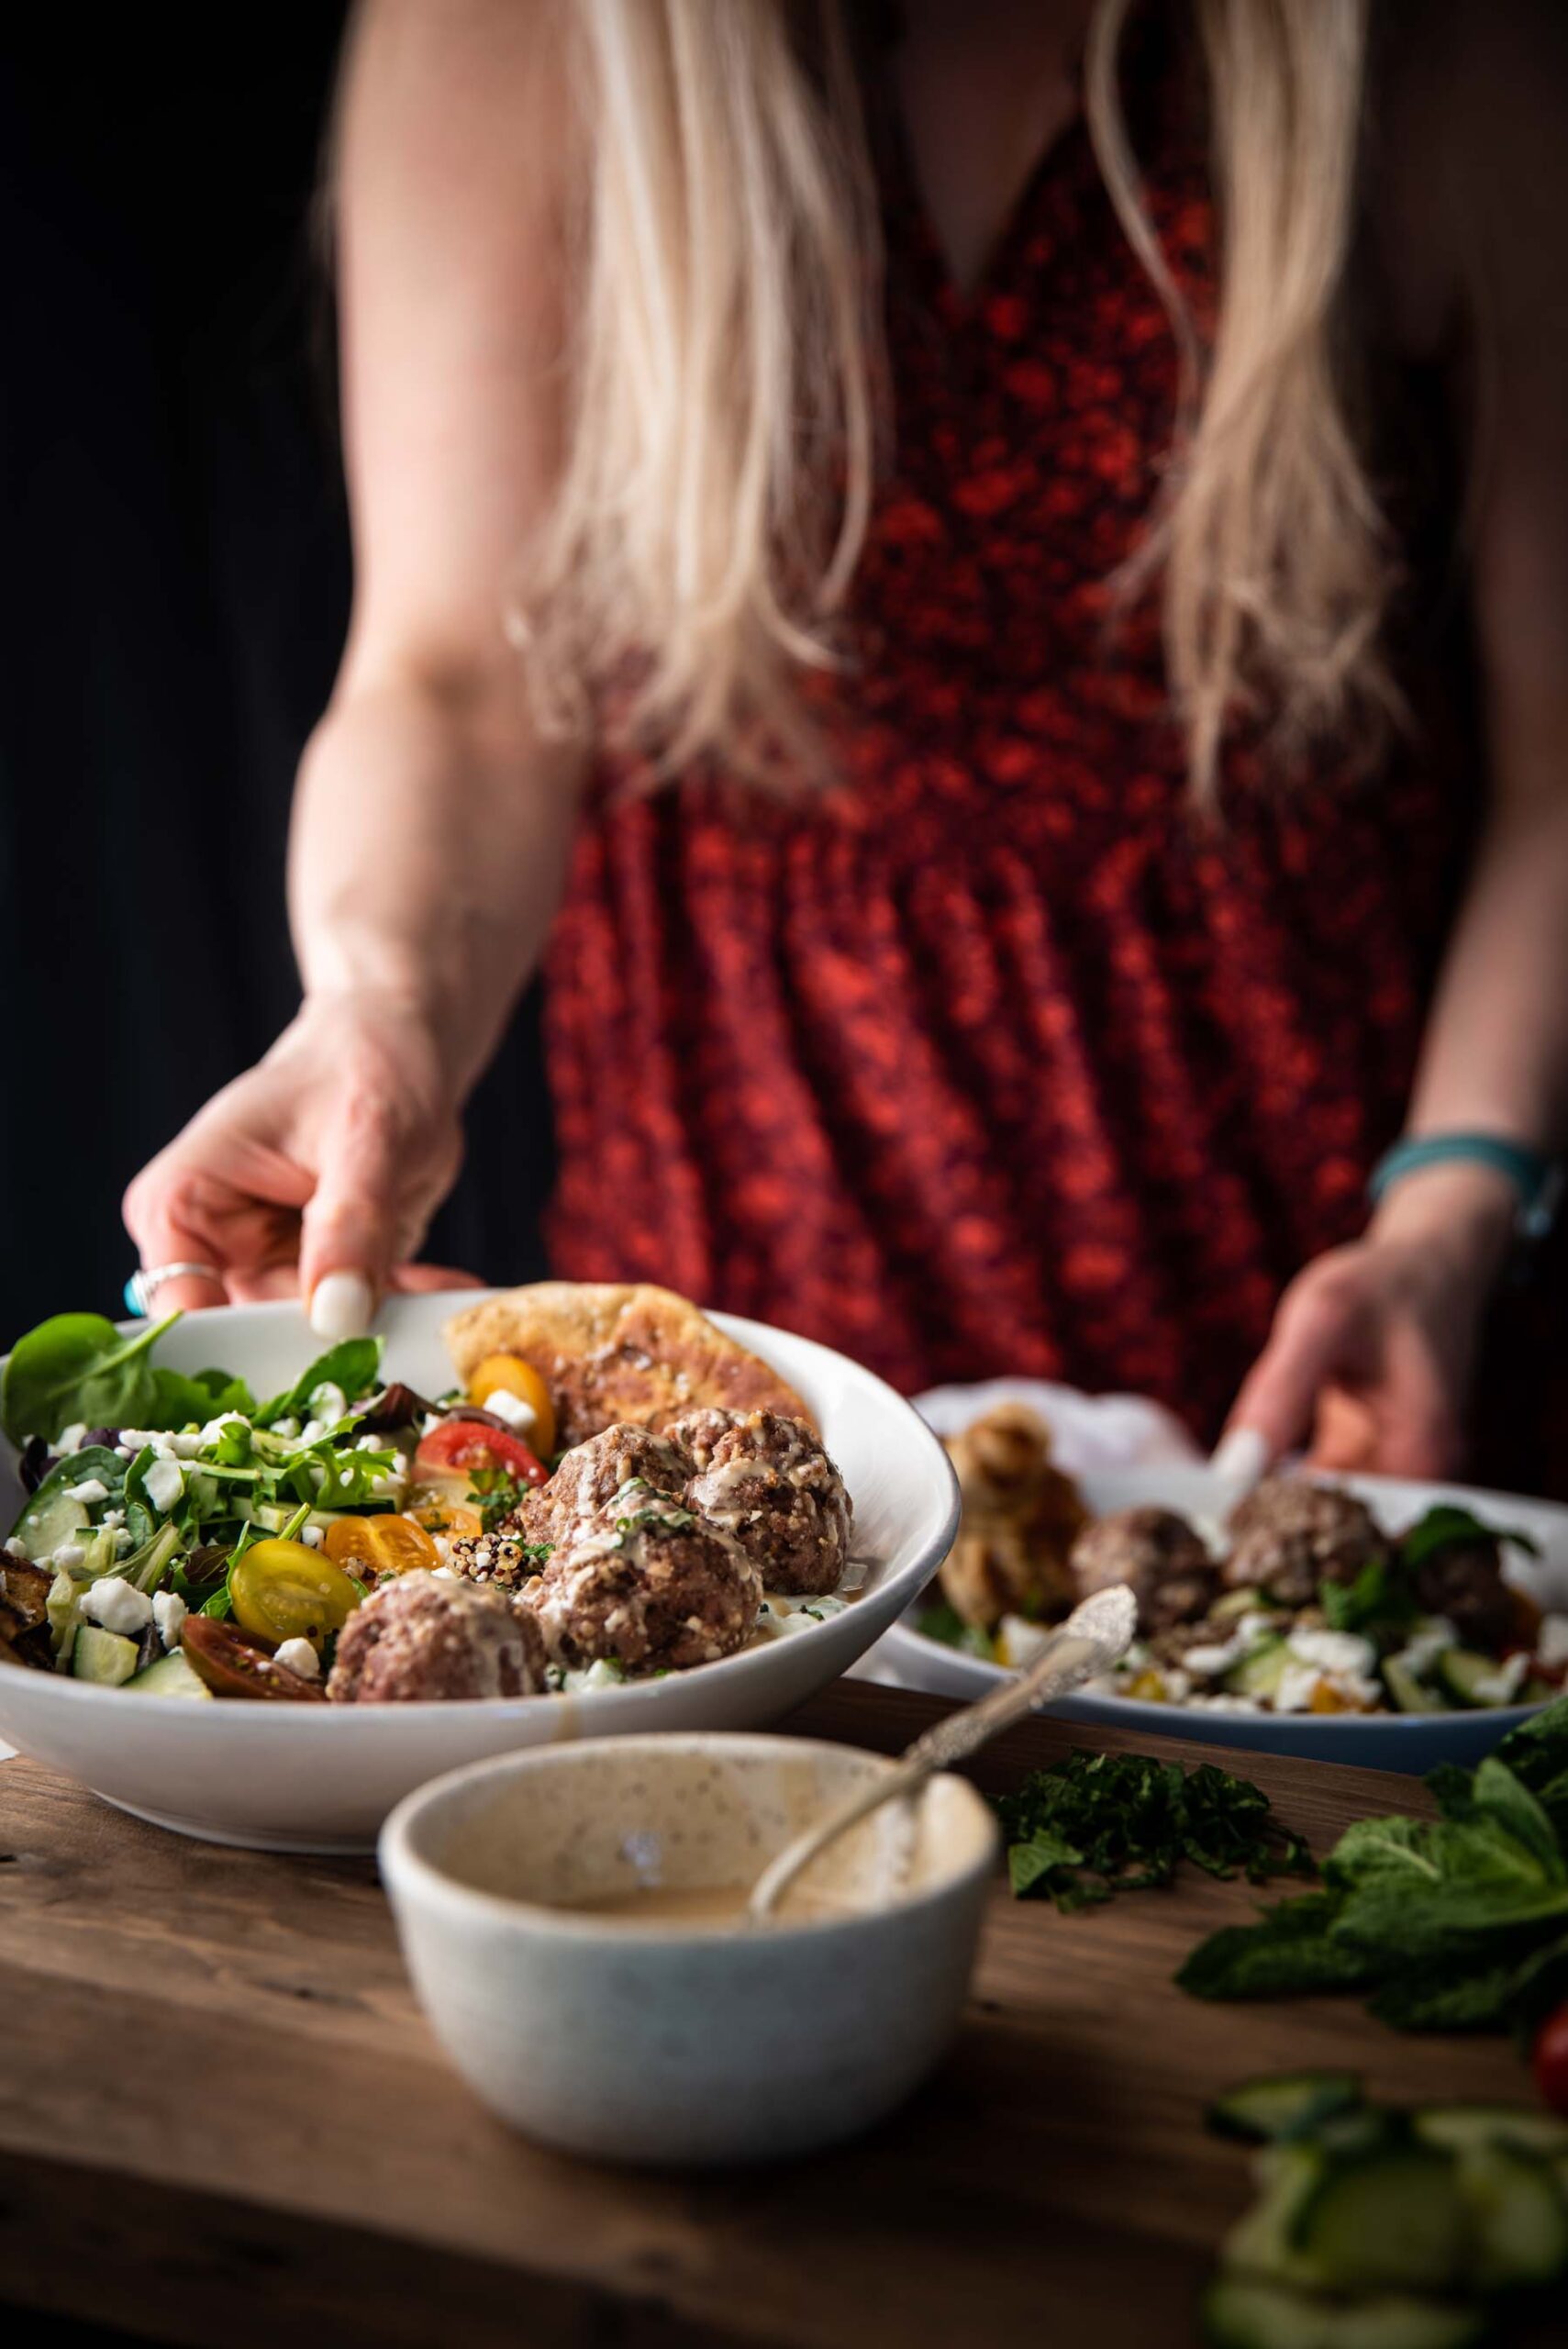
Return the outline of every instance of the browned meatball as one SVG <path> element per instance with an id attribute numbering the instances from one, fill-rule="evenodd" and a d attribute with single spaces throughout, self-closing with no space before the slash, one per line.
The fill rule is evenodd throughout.
<path id="1" fill-rule="evenodd" d="M 1119 1583 L 1130 1586 L 1137 1600 L 1139 1627 L 1147 1635 L 1203 1617 L 1218 1593 L 1218 1574 L 1201 1538 L 1181 1516 L 1159 1507 L 1141 1506 L 1113 1512 L 1091 1524 L 1074 1542 L 1070 1562 L 1078 1599 Z"/>
<path id="2" fill-rule="evenodd" d="M 628 1423 L 614 1425 L 565 1453 L 548 1483 L 530 1491 L 503 1521 L 502 1531 L 525 1542 L 560 1542 L 572 1522 L 589 1517 L 608 1504 L 630 1483 L 679 1497 L 693 1472 L 693 1462 L 678 1441 Z"/>
<path id="3" fill-rule="evenodd" d="M 732 1536 L 663 1497 L 651 1496 L 646 1506 L 626 1516 L 614 1502 L 595 1518 L 576 1520 L 519 1606 L 536 1620 L 550 1656 L 566 1666 L 580 1667 L 603 1660 L 618 1662 L 628 1672 L 684 1668 L 717 1659 L 741 1647 L 754 1630 L 762 1598 L 762 1582 L 754 1564 Z"/>
<path id="4" fill-rule="evenodd" d="M 537 1624 L 497 1595 L 431 1572 L 413 1571 L 379 1586 L 349 1619 L 341 1631 L 326 1695 L 333 1701 L 362 1703 L 516 1697 L 537 1693 L 543 1687 L 544 1649 Z"/>
<path id="5" fill-rule="evenodd" d="M 1223 1567 L 1224 1579 L 1230 1587 L 1254 1586 L 1267 1590 L 1284 1606 L 1302 1606 L 1315 1598 L 1319 1582 L 1351 1583 L 1365 1566 L 1387 1556 L 1387 1544 L 1365 1504 L 1344 1489 L 1289 1477 L 1267 1478 L 1233 1510 L 1229 1523 L 1232 1545 Z"/>
<path id="6" fill-rule="evenodd" d="M 1451 1620 L 1462 1642 L 1490 1652 L 1529 1642 L 1529 1609 L 1501 1578 L 1501 1550 L 1496 1541 L 1476 1541 L 1446 1544 L 1429 1556 L 1415 1571 L 1416 1597 L 1425 1611 Z"/>
<path id="7" fill-rule="evenodd" d="M 757 1566 L 764 1588 L 793 1596 L 817 1595 L 836 1590 L 849 1560 L 853 1512 L 841 1475 L 814 1432 L 798 1419 L 763 1408 L 742 1415 L 708 1409 L 675 1424 L 670 1434 L 684 1443 L 697 1466 L 684 1491 L 687 1504 L 706 1522 L 731 1534 Z"/>

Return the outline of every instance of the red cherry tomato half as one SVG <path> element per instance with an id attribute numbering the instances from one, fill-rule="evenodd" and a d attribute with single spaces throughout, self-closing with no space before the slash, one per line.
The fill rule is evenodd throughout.
<path id="1" fill-rule="evenodd" d="M 1537 2088 L 1547 2104 L 1556 2111 L 1568 2117 L 1568 2004 L 1552 2013 L 1540 2028 L 1533 2043 L 1532 2065 Z"/>
<path id="2" fill-rule="evenodd" d="M 500 1469 L 516 1479 L 536 1486 L 548 1482 L 549 1471 L 527 1444 L 509 1431 L 465 1418 L 447 1418 L 421 1441 L 415 1456 L 415 1470 L 435 1473 L 468 1472 Z"/>

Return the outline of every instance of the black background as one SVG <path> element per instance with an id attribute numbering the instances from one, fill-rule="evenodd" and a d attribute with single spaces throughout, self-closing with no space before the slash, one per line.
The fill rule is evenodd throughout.
<path id="1" fill-rule="evenodd" d="M 8 312 L 0 360 L 0 973 L 7 1066 L 0 1170 L 0 1341 L 52 1310 L 89 1307 L 114 1312 L 133 1256 L 117 1218 L 124 1184 L 214 1090 L 266 1048 L 298 1000 L 282 902 L 286 816 L 295 762 L 329 689 L 347 618 L 350 563 L 334 420 L 329 288 L 316 231 L 321 148 L 343 11 L 321 6 L 215 15 L 205 48 L 183 12 L 139 12 L 136 28 L 111 29 L 95 10 L 0 37 L 0 243 Z M 507 1280 L 542 1270 L 536 1219 L 548 1175 L 548 1120 L 531 1002 L 473 1108 L 470 1168 L 428 1243 L 431 1256 Z"/>

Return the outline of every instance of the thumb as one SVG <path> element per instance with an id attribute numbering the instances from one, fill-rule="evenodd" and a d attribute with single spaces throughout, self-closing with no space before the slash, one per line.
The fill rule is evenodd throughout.
<path id="1" fill-rule="evenodd" d="M 322 1146 L 315 1189 L 302 1214 L 299 1283 L 313 1330 L 332 1340 L 361 1334 L 368 1329 L 398 1253 L 399 1159 L 404 1140 L 390 1105 L 361 1099 L 351 1104 L 328 1130 Z"/>
<path id="2" fill-rule="evenodd" d="M 1331 1378 L 1342 1354 L 1345 1331 L 1344 1316 L 1326 1296 L 1309 1291 L 1284 1301 L 1265 1348 L 1243 1383 L 1227 1423 L 1225 1443 L 1240 1430 L 1251 1431 L 1264 1447 L 1269 1464 L 1306 1442 L 1312 1434 L 1319 1396 Z"/>

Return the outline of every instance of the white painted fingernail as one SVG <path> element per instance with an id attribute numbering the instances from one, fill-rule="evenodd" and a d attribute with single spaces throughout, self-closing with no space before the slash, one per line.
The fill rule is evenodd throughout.
<path id="1" fill-rule="evenodd" d="M 318 1335 L 336 1341 L 367 1333 L 373 1317 L 374 1298 L 370 1283 L 358 1272 L 339 1270 L 323 1276 L 311 1294 L 308 1317 L 311 1328 Z"/>
<path id="2" fill-rule="evenodd" d="M 1269 1449 L 1265 1438 L 1257 1429 L 1243 1426 L 1230 1430 L 1214 1452 L 1209 1464 L 1212 1472 L 1224 1482 L 1249 1488 L 1257 1483 L 1269 1465 Z"/>

